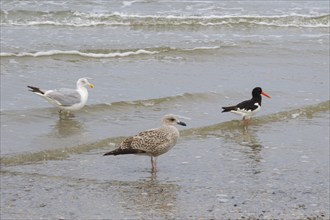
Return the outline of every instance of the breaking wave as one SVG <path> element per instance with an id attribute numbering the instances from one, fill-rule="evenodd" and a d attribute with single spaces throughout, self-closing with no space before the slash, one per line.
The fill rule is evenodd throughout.
<path id="1" fill-rule="evenodd" d="M 86 13 L 70 11 L 55 11 L 51 12 L 33 11 L 24 10 L 8 11 L 1 10 L 1 25 L 6 26 L 40 26 L 44 25 L 61 26 L 82 27 L 105 26 L 236 26 L 241 25 L 250 27 L 257 26 L 299 27 L 318 28 L 328 28 L 330 25 L 330 14 L 316 15 L 315 16 L 299 14 L 264 16 L 258 15 L 210 15 L 206 16 L 198 15 L 150 15 L 128 14 L 119 12 L 107 13 Z"/>
<path id="2" fill-rule="evenodd" d="M 115 50 L 85 50 L 81 51 L 77 50 L 51 50 L 47 51 L 29 52 L 21 52 L 17 53 L 1 52 L 0 57 L 34 57 L 57 56 L 75 56 L 93 58 L 114 58 L 134 56 L 141 55 L 153 55 L 161 53 L 172 52 L 187 52 L 203 50 L 213 50 L 221 47 L 232 46 L 234 45 L 227 45 L 225 46 L 212 46 L 208 47 L 206 46 L 200 47 L 186 48 L 164 47 L 153 48 L 137 49 Z"/>

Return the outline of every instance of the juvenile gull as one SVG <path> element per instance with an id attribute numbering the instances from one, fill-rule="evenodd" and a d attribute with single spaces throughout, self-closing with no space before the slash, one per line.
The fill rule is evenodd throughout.
<path id="1" fill-rule="evenodd" d="M 31 89 L 32 92 L 42 97 L 48 101 L 50 103 L 59 108 L 60 108 L 60 114 L 62 110 L 68 111 L 67 112 L 71 111 L 75 111 L 81 109 L 86 104 L 88 97 L 88 91 L 85 87 L 85 86 L 89 86 L 90 88 L 94 88 L 94 85 L 88 82 L 89 81 L 85 78 L 79 78 L 76 84 L 77 88 L 75 89 L 68 89 L 64 88 L 51 90 L 42 91 L 40 88 L 31 86 L 26 86 Z"/>
<path id="2" fill-rule="evenodd" d="M 129 154 L 146 155 L 151 157 L 152 172 L 156 172 L 157 168 L 156 161 L 158 156 L 165 153 L 171 149 L 176 144 L 179 137 L 179 131 L 174 125 L 178 124 L 183 126 L 187 125 L 183 122 L 179 121 L 174 115 L 168 114 L 163 117 L 161 127 L 140 132 L 136 135 L 128 138 L 123 141 L 119 144 L 118 148 L 114 150 L 104 154 L 104 156 L 111 155 Z"/>
<path id="3" fill-rule="evenodd" d="M 230 112 L 243 116 L 243 120 L 245 124 L 248 123 L 249 119 L 259 111 L 261 107 L 261 103 L 262 99 L 261 95 L 263 95 L 267 97 L 267 98 L 271 98 L 269 95 L 262 91 L 263 90 L 259 87 L 257 87 L 252 90 L 252 99 L 244 101 L 234 106 L 224 107 L 222 107 L 223 111 L 221 112 Z"/>

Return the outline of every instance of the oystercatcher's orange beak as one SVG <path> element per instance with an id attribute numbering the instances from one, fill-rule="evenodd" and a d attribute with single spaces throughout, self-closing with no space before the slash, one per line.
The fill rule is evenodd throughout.
<path id="1" fill-rule="evenodd" d="M 271 99 L 271 97 L 267 94 L 264 92 L 262 92 L 260 93 L 266 97 Z"/>

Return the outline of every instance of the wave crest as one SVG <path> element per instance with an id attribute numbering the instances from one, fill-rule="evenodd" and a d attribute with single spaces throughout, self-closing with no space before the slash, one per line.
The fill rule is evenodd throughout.
<path id="1" fill-rule="evenodd" d="M 0 53 L 0 57 L 39 57 L 43 56 L 64 55 L 76 55 L 84 57 L 99 58 L 108 58 L 119 57 L 123 57 L 142 54 L 153 54 L 160 53 L 157 51 L 151 51 L 140 49 L 139 50 L 122 52 L 115 52 L 103 53 L 83 52 L 75 50 L 64 51 L 62 50 L 52 50 L 48 51 L 32 52 L 11 53 Z"/>
<path id="2" fill-rule="evenodd" d="M 29 52 L 17 52 L 19 53 L 1 52 L 0 57 L 34 57 L 57 56 L 76 56 L 92 58 L 114 58 L 134 56 L 141 55 L 153 55 L 161 53 L 172 52 L 190 52 L 202 50 L 213 50 L 222 47 L 231 46 L 235 46 L 229 43 L 228 45 L 218 46 L 208 46 L 188 48 L 163 47 L 151 48 L 140 49 L 106 50 L 85 50 L 81 51 L 77 50 L 51 50 L 47 51 Z"/>
<path id="3" fill-rule="evenodd" d="M 1 25 L 8 26 L 39 26 L 43 25 L 66 26 L 79 27 L 102 26 L 180 26 L 184 25 L 205 26 L 233 26 L 237 25 L 252 26 L 265 26 L 300 27 L 307 27 L 311 28 L 316 27 L 330 27 L 330 14 L 318 15 L 314 16 L 297 14 L 285 15 L 264 16 L 258 15 L 228 15 L 224 16 L 216 15 L 210 15 L 206 16 L 198 15 L 149 15 L 127 14 L 118 12 L 110 13 L 87 13 L 68 11 L 63 11 L 47 12 L 22 10 L 12 11 L 5 11 L 1 10 Z"/>

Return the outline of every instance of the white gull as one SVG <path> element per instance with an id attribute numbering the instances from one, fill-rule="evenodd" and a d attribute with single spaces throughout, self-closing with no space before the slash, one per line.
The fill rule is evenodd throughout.
<path id="1" fill-rule="evenodd" d="M 62 110 L 68 111 L 66 112 L 74 111 L 78 110 L 84 107 L 87 101 L 88 97 L 88 91 L 85 86 L 89 86 L 90 88 L 94 88 L 94 85 L 88 82 L 89 81 L 85 78 L 79 78 L 76 84 L 76 89 L 69 89 L 65 88 L 50 90 L 46 90 L 44 91 L 37 87 L 30 86 L 26 86 L 32 90 L 29 90 L 45 99 L 50 103 L 59 108 L 60 108 L 60 114 Z"/>

